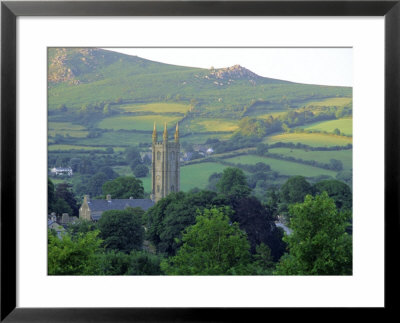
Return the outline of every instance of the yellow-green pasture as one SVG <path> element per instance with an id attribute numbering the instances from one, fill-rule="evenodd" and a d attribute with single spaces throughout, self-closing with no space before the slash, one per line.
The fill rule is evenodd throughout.
<path id="1" fill-rule="evenodd" d="M 261 119 L 267 119 L 271 116 L 275 119 L 283 115 L 285 115 L 289 112 L 287 111 L 271 111 L 270 113 L 266 113 L 261 115 L 254 115 L 254 117 Z"/>
<path id="2" fill-rule="evenodd" d="M 48 127 L 48 136 L 52 136 L 53 137 L 58 134 L 59 135 L 65 136 L 69 135 L 70 137 L 79 138 L 84 138 L 87 136 L 88 132 L 83 126 L 74 124 L 67 122 L 49 122 Z"/>
<path id="3" fill-rule="evenodd" d="M 225 140 L 229 139 L 232 135 L 234 133 L 226 133 L 212 134 L 204 133 L 206 134 L 197 133 L 193 133 L 195 134 L 191 134 L 183 136 L 181 134 L 180 141 L 181 143 L 186 142 L 190 143 L 199 144 L 205 143 L 208 139 L 212 138 L 216 138 L 220 140 Z"/>
<path id="4" fill-rule="evenodd" d="M 339 129 L 341 133 L 348 135 L 352 135 L 353 121 L 354 120 L 351 117 L 347 118 L 343 118 L 335 120 L 323 121 L 311 124 L 311 125 L 299 127 L 300 128 L 307 130 L 311 130 L 324 131 L 331 133 L 335 130 L 333 129 Z"/>
<path id="5" fill-rule="evenodd" d="M 329 134 L 311 133 L 283 133 L 280 134 L 268 136 L 264 138 L 263 143 L 272 144 L 278 142 L 283 142 L 288 143 L 288 142 L 305 144 L 314 147 L 346 146 L 348 144 L 352 144 L 352 138 L 350 137 L 338 136 Z"/>
<path id="6" fill-rule="evenodd" d="M 136 146 L 140 143 L 151 143 L 152 137 L 151 132 L 147 133 L 136 132 L 116 131 L 103 132 L 99 137 L 93 138 L 84 138 L 77 141 L 77 144 L 88 145 L 96 145 L 101 146 L 101 145 L 114 147 L 115 146 Z"/>
<path id="7" fill-rule="evenodd" d="M 352 102 L 352 98 L 346 97 L 339 97 L 335 98 L 331 98 L 320 100 L 306 102 L 306 106 L 316 106 L 320 107 L 325 106 L 336 106 L 338 107 L 345 106 L 351 103 Z"/>
<path id="8" fill-rule="evenodd" d="M 122 107 L 121 107 L 124 111 L 129 112 L 139 112 L 164 113 L 185 113 L 190 109 L 190 105 L 175 103 L 171 103 L 157 102 L 159 103 L 141 104 L 126 105 Z"/>
<path id="9" fill-rule="evenodd" d="M 307 177 L 312 177 L 322 175 L 328 175 L 334 177 L 336 176 L 336 172 L 334 171 L 311 166 L 298 163 L 266 157 L 251 155 L 244 155 L 227 159 L 225 160 L 237 164 L 255 164 L 259 162 L 262 162 L 269 165 L 273 171 L 277 171 L 281 175 L 293 176 L 297 175 L 301 175 Z"/>
<path id="10" fill-rule="evenodd" d="M 59 150 L 63 151 L 78 150 L 85 150 L 89 151 L 94 150 L 103 150 L 105 151 L 107 147 L 86 146 L 64 144 L 56 144 L 52 145 L 48 145 L 48 151 L 52 151 Z M 114 151 L 122 151 L 126 148 L 120 147 L 113 147 Z"/>
<path id="11" fill-rule="evenodd" d="M 343 163 L 343 167 L 346 171 L 352 169 L 352 149 L 345 150 L 329 151 L 314 151 L 302 149 L 282 148 L 271 148 L 268 153 L 279 154 L 285 156 L 297 158 L 305 160 L 314 160 L 323 163 L 329 163 L 331 159 L 335 159 L 339 160 Z"/>
<path id="12" fill-rule="evenodd" d="M 156 122 L 158 131 L 162 133 L 164 126 L 165 121 L 169 128 L 174 126 L 181 118 L 176 116 L 154 115 L 142 115 L 140 116 L 120 116 L 112 117 L 104 119 L 98 124 L 98 128 L 118 130 L 121 129 L 129 130 L 133 130 L 152 131 L 153 129 L 154 122 Z"/>
<path id="13" fill-rule="evenodd" d="M 74 131 L 85 130 L 85 127 L 81 125 L 74 124 L 69 122 L 56 122 L 52 121 L 48 123 L 48 130 L 63 130 Z"/>
<path id="14" fill-rule="evenodd" d="M 236 121 L 227 119 L 207 119 L 197 118 L 184 123 L 182 126 L 182 130 L 186 133 L 191 132 L 232 132 L 237 130 L 238 126 Z"/>

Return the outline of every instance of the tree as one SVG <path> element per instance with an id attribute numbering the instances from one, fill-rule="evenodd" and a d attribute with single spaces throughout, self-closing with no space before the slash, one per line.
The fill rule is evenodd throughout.
<path id="1" fill-rule="evenodd" d="M 142 218 L 144 211 L 140 208 L 128 208 L 124 210 L 114 210 L 104 211 L 98 223 L 98 228 L 100 231 L 100 236 L 104 241 L 104 246 L 108 249 L 115 249 L 127 253 L 131 252 L 133 250 L 139 250 L 142 246 L 144 238 L 144 229 L 142 225 Z"/>
<path id="2" fill-rule="evenodd" d="M 146 177 L 148 175 L 149 171 L 146 165 L 140 164 L 141 165 L 137 165 L 134 169 L 134 175 L 139 178 L 140 177 Z"/>
<path id="3" fill-rule="evenodd" d="M 285 244 L 282 240 L 283 233 L 275 226 L 274 219 L 272 216 L 256 197 L 250 196 L 252 197 L 247 197 L 236 200 L 231 205 L 234 212 L 230 215 L 231 222 L 237 222 L 242 230 L 246 231 L 251 248 L 251 253 L 256 253 L 256 247 L 262 243 L 268 246 L 271 250 L 274 261 L 278 261 L 285 251 Z"/>
<path id="4" fill-rule="evenodd" d="M 161 275 L 162 273 L 160 266 L 161 262 L 161 257 L 145 251 L 133 251 L 130 255 L 130 265 L 127 272 L 128 275 Z"/>
<path id="5" fill-rule="evenodd" d="M 219 202 L 214 200 L 217 195 L 215 192 L 207 191 L 201 191 L 199 192 L 192 192 L 186 193 L 182 192 L 172 193 L 162 199 L 154 206 L 147 211 L 148 222 L 147 227 L 147 238 L 156 246 L 158 253 L 164 253 L 168 255 L 174 255 L 181 244 L 180 240 L 182 236 L 182 231 L 187 227 L 195 223 L 196 211 L 211 207 L 211 205 L 222 205 Z"/>
<path id="6" fill-rule="evenodd" d="M 102 193 L 102 185 L 108 180 L 107 175 L 102 172 L 98 172 L 89 179 L 87 186 L 87 190 L 86 194 L 88 194 L 91 196 L 100 196 Z"/>
<path id="7" fill-rule="evenodd" d="M 63 205 L 67 204 L 69 206 L 68 210 L 69 211 L 64 213 L 69 213 L 69 215 L 78 216 L 79 210 L 76 199 L 75 199 L 71 184 L 65 183 L 61 183 L 56 185 L 55 190 L 55 199 L 57 200 L 62 200 L 66 203 L 59 201 L 57 205 Z"/>
<path id="8" fill-rule="evenodd" d="M 99 232 L 97 231 L 92 231 L 85 234 L 81 233 L 73 238 L 68 234 L 63 235 L 61 239 L 54 235 L 48 230 L 48 275 L 95 275 L 99 273 L 98 259 L 97 256 L 102 250 L 100 246 L 102 242 L 102 240 L 98 238 Z"/>
<path id="9" fill-rule="evenodd" d="M 344 183 L 340 181 L 336 180 L 325 180 L 319 182 L 314 185 L 314 191 L 319 194 L 323 192 L 327 192 L 329 197 L 333 199 L 336 205 L 339 210 L 352 210 L 352 193 L 350 187 Z"/>
<path id="10" fill-rule="evenodd" d="M 329 198 L 328 193 L 324 192 L 314 197 L 307 195 L 304 202 L 296 204 L 290 206 L 292 234 L 284 236 L 284 239 L 288 245 L 289 253 L 282 257 L 277 266 L 276 274 L 281 275 L 352 275 L 352 243 L 351 236 L 345 232 L 350 216 L 350 212 L 338 212 L 333 199 Z"/>
<path id="11" fill-rule="evenodd" d="M 50 213 L 53 211 L 55 200 L 56 202 L 55 196 L 55 192 L 54 185 L 50 178 L 48 178 L 48 213 Z"/>
<path id="12" fill-rule="evenodd" d="M 253 275 L 271 275 L 275 266 L 275 263 L 271 254 L 271 250 L 268 246 L 263 243 L 262 243 L 256 247 L 256 253 L 252 256 L 253 260 L 252 264 L 253 270 Z"/>
<path id="13" fill-rule="evenodd" d="M 337 171 L 341 171 L 343 168 L 343 163 L 339 160 L 334 159 L 330 159 L 330 168 Z"/>
<path id="14" fill-rule="evenodd" d="M 108 181 L 103 184 L 102 189 L 104 195 L 110 194 L 113 198 L 118 199 L 127 199 L 131 197 L 135 199 L 140 199 L 144 197 L 144 190 L 143 186 L 142 181 L 133 177 L 119 177 L 111 181 Z"/>
<path id="15" fill-rule="evenodd" d="M 64 200 L 60 198 L 53 203 L 52 208 L 52 212 L 54 212 L 58 215 L 62 215 L 63 213 L 67 213 L 70 215 L 74 214 L 72 209 L 65 200 Z"/>
<path id="16" fill-rule="evenodd" d="M 67 231 L 73 238 L 78 236 L 80 234 L 85 234 L 89 232 L 94 231 L 97 229 L 97 223 L 91 221 L 79 219 L 78 220 L 73 222 L 68 225 L 67 230 Z"/>
<path id="17" fill-rule="evenodd" d="M 294 176 L 287 180 L 281 188 L 281 197 L 282 201 L 288 204 L 303 202 L 306 195 L 312 193 L 312 189 L 311 184 L 306 181 L 305 177 L 301 176 Z"/>
<path id="18" fill-rule="evenodd" d="M 224 169 L 221 178 L 216 185 L 219 192 L 228 195 L 232 195 L 238 197 L 244 197 L 249 195 L 251 191 L 247 183 L 246 177 L 244 173 L 241 169 L 229 167 Z"/>
<path id="19" fill-rule="evenodd" d="M 139 151 L 137 147 L 129 147 L 125 149 L 125 157 L 127 162 L 130 163 L 134 160 L 137 159 L 141 160 L 140 152 Z"/>
<path id="20" fill-rule="evenodd" d="M 228 215 L 229 210 L 223 209 L 212 208 L 206 209 L 202 213 L 196 217 L 196 223 L 185 230 L 182 239 L 182 245 L 175 256 L 163 261 L 161 265 L 162 270 L 167 274 L 172 275 L 218 275 L 241 274 L 248 274 L 248 266 L 250 262 L 249 244 L 246 238 L 246 234 L 240 230 L 237 223 L 230 223 Z"/>
<path id="21" fill-rule="evenodd" d="M 130 167 L 133 172 L 134 172 L 135 168 L 138 166 L 143 164 L 143 163 L 140 157 L 138 158 L 134 158 L 134 159 L 130 161 Z"/>
<path id="22" fill-rule="evenodd" d="M 257 155 L 261 155 L 261 156 L 268 152 L 268 145 L 260 143 L 260 144 L 257 145 L 256 153 Z"/>
<path id="23" fill-rule="evenodd" d="M 112 180 L 120 176 L 109 166 L 104 166 L 99 169 L 99 172 L 104 173 L 107 177 L 108 180 Z"/>
<path id="24" fill-rule="evenodd" d="M 70 161 L 70 165 L 71 169 L 75 172 L 78 172 L 79 171 L 82 160 L 79 158 L 71 158 Z"/>

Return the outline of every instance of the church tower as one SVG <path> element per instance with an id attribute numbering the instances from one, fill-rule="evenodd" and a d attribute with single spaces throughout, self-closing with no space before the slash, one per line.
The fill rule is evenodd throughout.
<path id="1" fill-rule="evenodd" d="M 168 140 L 167 124 L 164 125 L 163 139 L 160 143 L 157 139 L 157 134 L 156 125 L 154 122 L 154 126 L 152 138 L 152 199 L 156 202 L 165 197 L 172 192 L 178 192 L 180 189 L 180 155 L 179 132 L 178 124 L 176 125 L 176 129 L 174 137 L 174 141 L 170 142 Z"/>

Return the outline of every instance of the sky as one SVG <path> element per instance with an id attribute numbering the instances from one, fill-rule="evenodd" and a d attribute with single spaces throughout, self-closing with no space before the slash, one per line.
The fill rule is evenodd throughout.
<path id="1" fill-rule="evenodd" d="M 238 64 L 261 76 L 302 83 L 311 84 L 343 86 L 353 86 L 353 55 L 352 48 L 104 48 L 111 50 L 130 55 L 134 55 L 154 61 L 176 65 L 204 68 L 220 68 L 227 67 Z"/>

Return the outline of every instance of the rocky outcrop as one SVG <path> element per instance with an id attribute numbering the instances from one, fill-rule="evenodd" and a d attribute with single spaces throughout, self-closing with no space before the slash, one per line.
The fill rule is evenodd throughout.
<path id="1" fill-rule="evenodd" d="M 212 69 L 210 73 L 210 75 L 218 79 L 226 80 L 230 80 L 231 81 L 235 79 L 256 79 L 260 77 L 256 74 L 245 68 L 239 65 L 235 65 L 230 67 L 217 69 Z"/>

